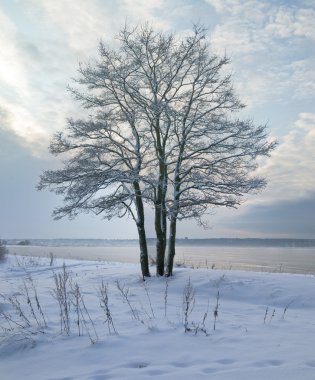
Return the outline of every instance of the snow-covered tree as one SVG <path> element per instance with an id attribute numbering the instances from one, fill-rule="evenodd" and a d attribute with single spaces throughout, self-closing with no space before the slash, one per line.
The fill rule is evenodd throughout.
<path id="1" fill-rule="evenodd" d="M 190 34 L 182 37 L 155 31 L 148 24 L 134 28 L 124 27 L 117 37 L 117 49 L 110 49 L 101 42 L 99 49 L 99 58 L 91 64 L 80 65 L 78 83 L 85 91 L 75 88 L 70 89 L 74 96 L 91 115 L 83 119 L 72 119 L 68 121 L 66 132 L 57 134 L 50 147 L 53 154 L 66 153 L 68 157 L 63 169 L 44 172 L 39 185 L 40 189 L 47 187 L 64 196 L 64 206 L 55 210 L 55 217 L 74 216 L 83 211 L 101 214 L 108 218 L 130 214 L 135 221 L 138 229 L 141 254 L 140 258 L 143 276 L 148 276 L 149 272 L 144 220 L 144 203 L 154 208 L 156 237 L 157 275 L 164 275 L 168 219 L 170 226 L 167 274 L 171 276 L 175 251 L 177 221 L 186 218 L 194 218 L 202 222 L 202 217 L 208 210 L 218 206 L 237 207 L 240 203 L 243 195 L 262 188 L 265 183 L 264 179 L 252 177 L 257 157 L 268 155 L 275 145 L 268 141 L 265 126 L 256 126 L 250 121 L 238 119 L 233 115 L 244 107 L 232 89 L 231 77 L 223 72 L 229 58 L 211 54 L 203 27 L 196 25 Z"/>
<path id="2" fill-rule="evenodd" d="M 63 169 L 45 171 L 40 177 L 39 189 L 48 188 L 58 194 L 64 195 L 64 205 L 54 211 L 53 215 L 57 219 L 67 216 L 72 218 L 81 212 L 92 212 L 96 214 L 100 214 L 109 219 L 113 217 L 123 217 L 128 214 L 132 216 L 137 226 L 139 238 L 141 267 L 143 276 L 149 276 L 148 254 L 145 230 L 143 198 L 141 186 L 141 172 L 146 170 L 147 153 L 151 144 L 146 134 L 143 125 L 142 114 L 137 108 L 137 103 L 131 93 L 133 85 L 137 87 L 137 76 L 134 72 L 136 68 L 123 51 L 108 51 L 101 42 L 99 50 L 100 60 L 92 65 L 80 65 L 79 76 L 76 81 L 85 92 L 75 88 L 69 88 L 73 95 L 89 113 L 89 117 L 82 119 L 69 119 L 65 131 L 56 134 L 50 146 L 51 153 L 56 155 L 67 154 Z"/>

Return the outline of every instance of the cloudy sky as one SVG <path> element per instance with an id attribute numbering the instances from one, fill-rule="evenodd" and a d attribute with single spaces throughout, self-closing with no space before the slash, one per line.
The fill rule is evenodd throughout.
<path id="1" fill-rule="evenodd" d="M 221 210 L 208 217 L 209 229 L 205 231 L 190 222 L 180 224 L 179 236 L 200 237 L 278 237 L 315 238 L 315 6 L 313 0 L 116 0 L 2 0 L 0 4 L 0 237 L 5 238 L 55 238 L 59 237 L 88 238 L 135 238 L 137 234 L 131 220 L 104 221 L 88 215 L 81 216 L 75 221 L 53 221 L 50 213 L 61 201 L 56 195 L 46 192 L 37 192 L 35 188 L 41 170 L 59 166 L 58 161 L 50 156 L 47 148 L 53 132 L 64 129 L 66 117 L 76 115 L 78 108 L 65 89 L 75 75 L 80 61 L 87 61 L 96 55 L 98 42 L 101 38 L 109 44 L 113 44 L 115 35 L 126 21 L 132 25 L 148 20 L 154 27 L 182 34 L 198 21 L 207 27 L 212 49 L 218 54 L 227 53 L 231 58 L 230 68 L 236 90 L 247 106 L 245 113 L 258 123 L 267 123 L 271 136 L 277 138 L 279 145 L 270 159 L 261 163 L 259 172 L 268 178 L 269 186 L 261 195 L 249 198 L 238 210 Z M 148 225 L 148 236 L 154 236 L 152 228 Z M 149 222 L 153 218 L 149 213 L 147 218 Z"/>

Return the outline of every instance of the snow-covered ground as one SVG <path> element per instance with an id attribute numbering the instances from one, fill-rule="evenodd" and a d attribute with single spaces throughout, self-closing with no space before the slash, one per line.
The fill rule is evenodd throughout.
<path id="1" fill-rule="evenodd" d="M 169 279 L 152 277 L 143 282 L 139 274 L 139 265 L 130 264 L 69 260 L 65 260 L 65 272 L 63 268 L 63 260 L 57 258 L 51 266 L 49 258 L 33 258 L 10 255 L 5 263 L 0 263 L 0 380 L 32 379 L 51 380 L 89 379 L 94 380 L 117 379 L 226 379 L 258 380 L 262 379 L 315 380 L 315 277 L 311 275 L 301 275 L 180 268 L 176 268 L 174 277 Z M 56 284 L 65 279 L 63 275 L 69 276 L 66 282 L 67 297 L 72 300 L 69 313 L 69 334 L 61 323 Z M 106 317 L 106 308 L 100 306 L 100 288 L 107 289 L 109 313 L 112 319 Z"/>

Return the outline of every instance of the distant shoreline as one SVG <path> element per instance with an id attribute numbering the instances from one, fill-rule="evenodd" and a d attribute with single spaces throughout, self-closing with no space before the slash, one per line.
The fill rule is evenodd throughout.
<path id="1" fill-rule="evenodd" d="M 182 246 L 210 246 L 241 247 L 287 247 L 308 248 L 315 247 L 315 239 L 298 239 L 266 238 L 221 238 L 199 239 L 181 238 L 177 240 L 177 245 Z M 75 246 L 76 247 L 83 246 L 92 247 L 121 246 L 119 247 L 139 245 L 137 239 L 63 239 L 5 239 L 7 245 L 25 245 L 38 246 L 67 247 Z M 149 246 L 154 246 L 156 241 L 153 237 L 147 239 Z"/>

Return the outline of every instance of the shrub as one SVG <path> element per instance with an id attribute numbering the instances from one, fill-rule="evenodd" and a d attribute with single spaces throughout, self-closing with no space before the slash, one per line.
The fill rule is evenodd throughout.
<path id="1" fill-rule="evenodd" d="M 0 262 L 3 262 L 5 259 L 6 255 L 8 252 L 7 248 L 5 244 L 5 241 L 4 241 L 0 239 Z"/>
<path id="2" fill-rule="evenodd" d="M 31 244 L 30 240 L 24 240 L 20 241 L 16 244 L 22 246 L 26 246 L 31 245 Z"/>

